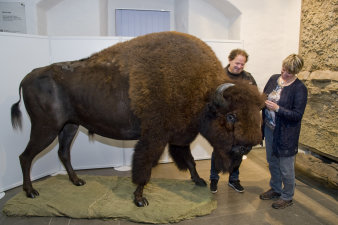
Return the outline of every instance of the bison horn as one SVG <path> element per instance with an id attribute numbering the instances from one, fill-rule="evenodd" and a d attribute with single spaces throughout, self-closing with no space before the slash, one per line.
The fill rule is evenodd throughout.
<path id="1" fill-rule="evenodd" d="M 225 107 L 227 106 L 227 104 L 223 96 L 223 92 L 228 88 L 234 86 L 234 84 L 230 83 L 226 83 L 219 85 L 216 90 L 215 93 L 214 102 L 215 104 L 220 106 Z"/>

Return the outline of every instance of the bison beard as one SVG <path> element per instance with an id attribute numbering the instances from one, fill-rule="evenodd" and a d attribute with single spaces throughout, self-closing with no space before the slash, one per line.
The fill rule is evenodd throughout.
<path id="1" fill-rule="evenodd" d="M 234 162 L 235 160 L 238 161 L 238 159 L 233 159 L 231 158 L 231 154 L 227 153 L 223 154 L 218 153 L 220 152 L 215 152 L 215 165 L 216 171 L 225 173 L 227 172 L 231 173 L 235 167 Z M 237 167 L 241 161 L 238 163 L 237 161 Z"/>
<path id="2" fill-rule="evenodd" d="M 218 151 L 215 151 L 215 165 L 216 171 L 225 173 L 228 172 L 231 174 L 234 170 L 238 169 L 242 161 L 242 159 L 243 155 L 248 154 L 251 149 L 252 148 L 246 149 L 239 149 L 243 147 L 236 146 L 235 145 L 230 152 L 226 153 Z"/>
<path id="3" fill-rule="evenodd" d="M 246 148 L 257 144 L 261 141 L 259 112 L 264 100 L 256 87 L 244 82 L 229 80 L 226 76 L 221 64 L 209 46 L 197 38 L 190 35 L 176 32 L 161 32 L 143 36 L 115 45 L 82 60 L 58 63 L 34 70 L 22 80 L 19 90 L 20 100 L 12 106 L 12 123 L 14 128 L 21 125 L 21 116 L 19 105 L 21 98 L 21 89 L 25 105 L 31 121 L 31 135 L 25 151 L 19 157 L 23 175 L 23 188 L 28 197 L 35 198 L 40 193 L 33 188 L 30 176 L 32 160 L 58 137 L 59 145 L 58 155 L 68 173 L 70 180 L 76 185 L 84 185 L 85 181 L 77 177 L 70 160 L 70 150 L 71 144 L 80 125 L 88 129 L 89 133 L 120 140 L 139 140 L 135 147 L 132 163 L 132 180 L 137 186 L 134 195 L 134 201 L 137 206 L 145 206 L 149 204 L 147 199 L 143 197 L 143 188 L 150 181 L 152 167 L 156 165 L 167 144 L 169 145 L 169 153 L 180 170 L 189 170 L 192 180 L 197 185 L 205 186 L 206 182 L 197 173 L 189 145 L 200 132 L 215 149 L 217 165 L 220 170 L 229 171 L 238 164 L 238 158 L 231 151 L 236 152 L 237 146 Z M 228 82 L 236 85 L 223 84 Z"/>

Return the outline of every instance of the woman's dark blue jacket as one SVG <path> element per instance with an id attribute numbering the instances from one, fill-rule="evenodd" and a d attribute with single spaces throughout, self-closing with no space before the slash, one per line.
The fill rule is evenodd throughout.
<path id="1" fill-rule="evenodd" d="M 298 144 L 301 126 L 301 120 L 306 106 L 307 100 L 307 89 L 305 85 L 297 78 L 291 85 L 283 87 L 278 105 L 279 105 L 279 109 L 276 113 L 276 126 L 273 133 L 273 154 L 279 157 L 285 157 L 294 156 L 298 151 Z M 265 87 L 263 92 L 268 95 L 270 93 L 275 89 L 277 85 L 277 81 L 281 74 L 276 74 L 271 76 Z M 265 116 L 264 110 L 262 114 L 264 122 L 265 121 Z M 262 129 L 264 131 L 264 123 Z M 263 134 L 264 139 L 264 132 Z"/>

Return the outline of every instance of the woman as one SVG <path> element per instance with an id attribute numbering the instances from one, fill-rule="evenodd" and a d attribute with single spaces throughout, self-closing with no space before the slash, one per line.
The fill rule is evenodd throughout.
<path id="1" fill-rule="evenodd" d="M 303 67 L 303 59 L 298 55 L 292 54 L 283 60 L 281 74 L 276 74 L 271 76 L 264 89 L 264 93 L 267 94 L 266 106 L 263 111 L 263 124 L 262 128 L 263 132 L 263 139 L 265 136 L 266 150 L 266 155 L 269 167 L 271 177 L 270 182 L 270 189 L 259 196 L 263 200 L 267 200 L 276 198 L 280 198 L 271 205 L 276 209 L 288 207 L 293 204 L 292 199 L 294 194 L 295 184 L 295 179 L 294 164 L 295 156 L 298 151 L 298 143 L 301 125 L 301 121 L 307 101 L 307 89 L 303 83 L 298 79 L 296 75 Z"/>

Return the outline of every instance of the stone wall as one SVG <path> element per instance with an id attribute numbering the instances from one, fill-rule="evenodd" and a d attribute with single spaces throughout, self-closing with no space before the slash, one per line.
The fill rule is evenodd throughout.
<path id="1" fill-rule="evenodd" d="M 301 72 L 298 76 L 305 84 L 308 89 L 308 101 L 302 122 L 302 127 L 300 139 L 300 144 L 318 153 L 322 153 L 322 155 L 330 156 L 337 160 L 338 158 L 338 103 L 337 95 L 338 85 L 338 72 L 330 71 L 318 71 L 318 70 L 311 73 L 307 71 Z"/>
<path id="2" fill-rule="evenodd" d="M 307 147 L 312 150 L 328 155 L 332 158 L 338 159 L 338 103 L 337 99 L 338 83 L 337 61 L 338 49 L 338 43 L 337 39 L 338 35 L 338 5 L 337 0 L 302 0 L 302 7 L 300 39 L 299 53 L 304 59 L 304 66 L 303 70 L 298 76 L 305 83 L 308 88 L 308 102 L 302 122 L 302 127 L 300 140 L 300 144 Z"/>
<path id="3" fill-rule="evenodd" d="M 337 0 L 303 0 L 302 3 L 300 38 L 299 52 L 304 58 L 305 63 L 303 70 L 311 72 L 317 70 L 326 70 L 337 71 L 337 62 L 338 40 L 337 42 L 338 34 L 338 4 Z"/>

